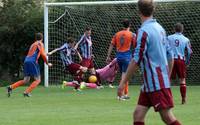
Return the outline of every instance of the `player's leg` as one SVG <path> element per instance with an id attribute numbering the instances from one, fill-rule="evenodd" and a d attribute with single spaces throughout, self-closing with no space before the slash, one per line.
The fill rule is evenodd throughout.
<path id="1" fill-rule="evenodd" d="M 35 75 L 34 80 L 29 87 L 25 90 L 23 94 L 24 94 L 24 96 L 30 97 L 31 95 L 30 94 L 32 91 L 34 89 L 38 86 L 41 81 L 41 76 L 39 75 L 40 76 L 36 76 Z"/>
<path id="2" fill-rule="evenodd" d="M 133 114 L 133 118 L 134 120 L 133 125 L 144 125 L 146 113 L 147 113 L 151 105 L 152 105 L 148 95 L 147 93 L 141 91 L 139 97 L 138 101 L 138 105 L 137 105 Z"/>
<path id="3" fill-rule="evenodd" d="M 187 87 L 185 78 L 181 78 L 180 81 L 180 91 L 182 99 L 182 104 L 185 104 L 186 102 L 186 93 Z"/>
<path id="4" fill-rule="evenodd" d="M 186 69 L 185 62 L 183 60 L 179 60 L 178 72 L 177 72 L 180 82 L 180 91 L 182 100 L 182 104 L 184 104 L 186 101 L 186 92 L 187 88 L 186 83 Z"/>
<path id="5" fill-rule="evenodd" d="M 176 118 L 172 112 L 171 108 L 167 109 L 164 109 L 159 111 L 161 117 L 163 121 L 166 125 L 181 125 L 181 124 Z"/>
<path id="6" fill-rule="evenodd" d="M 118 63 L 119 62 L 118 64 L 122 65 L 120 66 L 121 68 L 120 69 L 122 70 L 120 70 L 122 74 L 121 78 L 122 80 L 125 76 L 126 71 L 128 67 L 130 60 L 130 58 L 126 58 L 122 59 L 119 59 Z M 128 80 L 126 84 L 125 83 L 124 91 L 124 95 L 125 99 L 129 99 L 130 97 L 128 95 L 128 83 L 129 85 Z"/>
<path id="7" fill-rule="evenodd" d="M 133 122 L 134 120 L 133 125 L 145 125 L 145 123 L 144 123 L 145 121 L 145 117 L 149 109 L 150 108 L 142 105 L 137 105 L 133 114 Z"/>
<path id="8" fill-rule="evenodd" d="M 29 76 L 25 76 L 23 80 L 20 80 L 7 87 L 7 93 L 9 98 L 11 94 L 13 89 L 14 89 L 22 85 L 24 85 L 24 84 L 29 82 L 30 81 L 30 77 Z"/>

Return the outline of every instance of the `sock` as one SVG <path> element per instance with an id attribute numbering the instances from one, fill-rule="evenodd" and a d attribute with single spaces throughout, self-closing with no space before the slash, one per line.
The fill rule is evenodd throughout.
<path id="1" fill-rule="evenodd" d="M 81 70 L 80 72 L 79 72 L 74 76 L 74 80 L 79 82 L 79 83 L 83 81 L 83 75 L 82 77 L 83 74 Z"/>
<path id="2" fill-rule="evenodd" d="M 64 85 L 67 86 L 75 87 L 76 85 L 76 84 L 72 82 L 68 82 Z"/>
<path id="3" fill-rule="evenodd" d="M 86 83 L 86 86 L 90 88 L 97 88 L 97 85 L 94 83 Z"/>
<path id="4" fill-rule="evenodd" d="M 129 85 L 128 81 L 125 85 L 124 90 L 124 95 L 128 95 L 128 83 Z"/>
<path id="5" fill-rule="evenodd" d="M 144 122 L 134 122 L 133 125 L 145 125 Z"/>
<path id="6" fill-rule="evenodd" d="M 172 123 L 169 125 L 181 125 L 181 123 L 177 120 Z"/>
<path id="7" fill-rule="evenodd" d="M 24 80 L 21 80 L 15 83 L 10 86 L 13 90 L 14 89 L 24 84 Z"/>
<path id="8" fill-rule="evenodd" d="M 186 97 L 186 84 L 184 83 L 182 84 L 180 84 L 180 91 L 182 99 L 185 99 Z"/>
<path id="9" fill-rule="evenodd" d="M 32 83 L 25 91 L 25 93 L 29 93 L 36 87 L 37 87 L 40 82 L 40 80 L 36 80 L 33 82 Z"/>

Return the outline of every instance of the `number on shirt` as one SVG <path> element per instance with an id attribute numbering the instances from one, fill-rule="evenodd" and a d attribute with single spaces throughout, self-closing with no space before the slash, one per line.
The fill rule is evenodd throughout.
<path id="1" fill-rule="evenodd" d="M 180 42 L 179 41 L 177 38 L 175 41 L 175 46 L 178 47 Z"/>

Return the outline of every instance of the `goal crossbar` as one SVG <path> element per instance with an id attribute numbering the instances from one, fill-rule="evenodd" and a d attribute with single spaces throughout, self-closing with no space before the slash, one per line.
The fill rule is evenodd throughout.
<path id="1" fill-rule="evenodd" d="M 109 5 L 122 4 L 126 4 L 137 3 L 138 0 L 131 0 L 127 1 L 101 1 L 85 2 L 59 2 L 53 3 L 55 2 L 50 3 L 46 3 L 45 1 L 44 5 L 47 6 L 65 6 L 80 5 Z M 200 2 L 199 0 L 153 0 L 156 2 L 172 2 L 185 1 L 189 1 L 189 2 L 193 1 Z"/>

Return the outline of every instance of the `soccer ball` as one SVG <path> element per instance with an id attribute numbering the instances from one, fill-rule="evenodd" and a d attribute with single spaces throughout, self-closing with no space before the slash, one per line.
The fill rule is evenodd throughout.
<path id="1" fill-rule="evenodd" d="M 88 80 L 90 83 L 94 83 L 97 82 L 97 77 L 95 75 L 91 75 Z"/>

